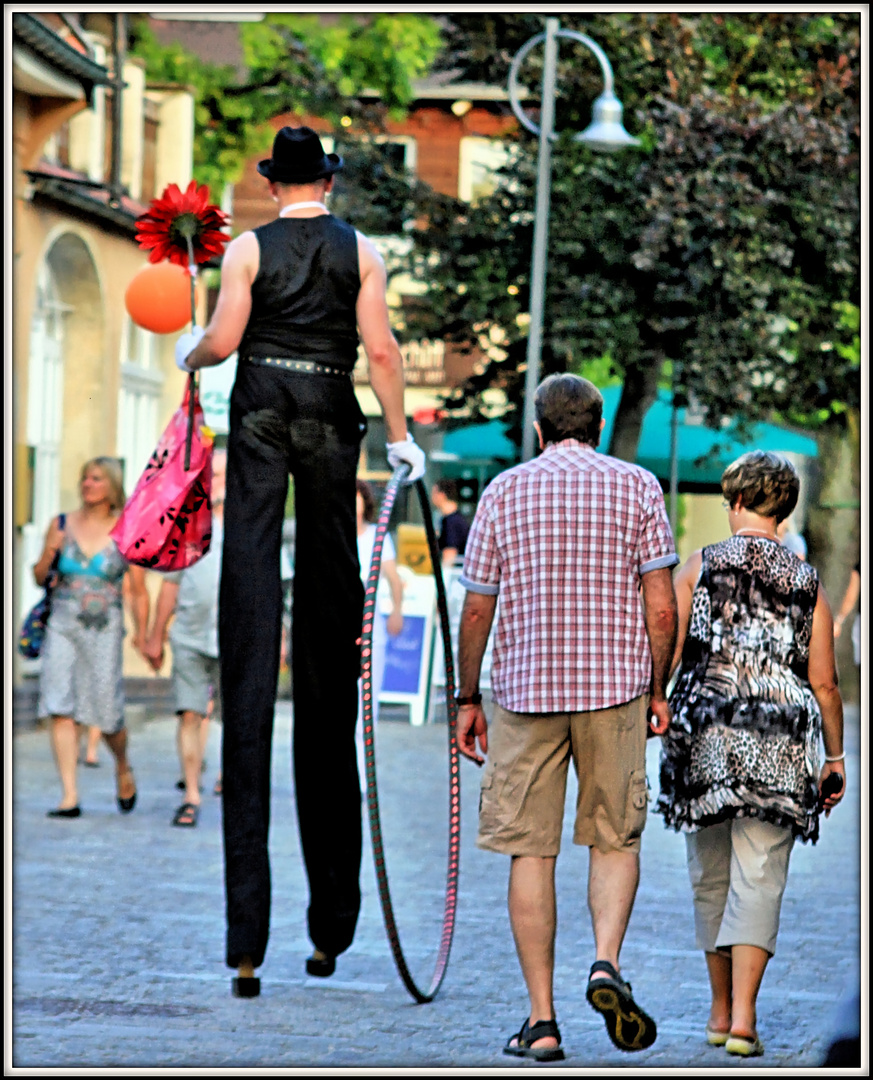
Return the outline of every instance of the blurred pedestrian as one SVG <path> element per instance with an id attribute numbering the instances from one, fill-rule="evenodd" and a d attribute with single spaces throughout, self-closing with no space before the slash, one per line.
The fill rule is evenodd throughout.
<path id="1" fill-rule="evenodd" d="M 89 767 L 99 767 L 98 753 L 99 747 L 102 737 L 101 729 L 96 725 L 90 725 L 83 731 L 81 741 L 84 746 L 84 753 L 80 755 L 82 764 Z"/>
<path id="2" fill-rule="evenodd" d="M 459 493 L 457 481 L 449 478 L 442 478 L 433 485 L 431 493 L 431 501 L 442 517 L 438 539 L 438 544 L 441 554 L 441 559 L 444 567 L 449 568 L 464 556 L 470 526 L 467 520 L 460 511 L 458 503 Z"/>
<path id="3" fill-rule="evenodd" d="M 852 569 L 849 582 L 834 620 L 834 637 L 839 638 L 845 621 L 853 612 L 860 599 L 861 579 L 861 566 L 859 560 Z M 851 639 L 853 646 L 853 656 L 855 665 L 860 667 L 861 659 L 861 614 L 859 605 L 857 614 L 853 622 Z"/>
<path id="4" fill-rule="evenodd" d="M 861 1056 L 861 1015 L 862 1011 L 861 992 L 861 971 L 857 964 L 848 979 L 845 990 L 833 1010 L 829 1030 L 829 1040 L 821 1067 L 828 1068 L 859 1069 L 862 1063 Z"/>
<path id="5" fill-rule="evenodd" d="M 776 530 L 776 534 L 783 546 L 794 554 L 804 562 L 807 558 L 807 544 L 803 537 L 792 528 L 790 518 L 787 518 L 779 523 Z"/>
<path id="6" fill-rule="evenodd" d="M 47 815 L 54 818 L 80 817 L 77 783 L 79 726 L 98 727 L 115 760 L 117 803 L 122 814 L 132 811 L 136 800 L 136 785 L 127 755 L 128 740 L 124 722 L 123 649 L 123 583 L 127 578 L 135 647 L 142 653 L 147 625 L 149 603 L 144 570 L 125 561 L 110 534 L 125 501 L 120 461 L 106 456 L 91 458 L 80 469 L 80 508 L 52 520 L 47 531 L 44 548 L 33 569 L 35 582 L 42 587 L 58 552 L 57 581 L 52 593 L 52 608 L 41 656 L 38 715 L 50 718 L 52 745 L 62 786 L 61 803 Z"/>
<path id="7" fill-rule="evenodd" d="M 638 885 L 640 840 L 646 820 L 647 791 L 645 765 L 647 729 L 662 734 L 670 720 L 665 688 L 676 636 L 676 606 L 670 569 L 677 561 L 661 488 L 655 477 L 643 468 L 596 452 L 602 428 L 603 397 L 594 385 L 577 375 L 551 375 L 536 389 L 535 410 L 541 456 L 501 473 L 484 491 L 470 531 L 461 583 L 468 590 L 461 619 L 459 650 L 458 740 L 461 753 L 482 765 L 475 743 L 489 756 L 481 787 L 478 846 L 511 856 L 508 903 L 511 926 L 530 1001 L 528 1016 L 503 1051 L 543 1062 L 564 1058 L 552 999 L 556 924 L 555 865 L 560 848 L 568 767 L 571 757 L 579 779 L 574 842 L 589 847 L 588 899 L 597 955 L 585 990 L 588 1002 L 603 1016 L 609 1037 L 621 1051 L 643 1050 L 656 1040 L 656 1027 L 619 973 L 619 957 Z M 490 682 L 495 704 L 490 732 L 482 706 L 478 677 L 499 594 Z"/>
<path id="8" fill-rule="evenodd" d="M 219 618 L 223 720 L 223 815 L 227 924 L 226 963 L 239 971 L 231 986 L 239 997 L 261 992 L 254 970 L 263 962 L 269 934 L 271 897 L 269 847 L 271 749 L 283 611 L 279 558 L 289 474 L 294 476 L 296 527 L 292 633 L 293 753 L 299 832 L 310 893 L 307 928 L 315 950 L 305 964 L 308 974 L 330 976 L 337 956 L 351 946 L 360 910 L 361 805 L 355 741 L 363 598 L 356 551 L 354 485 L 366 422 L 351 381 L 361 337 L 368 361 L 369 381 L 384 414 L 389 465 L 410 464 L 409 483 L 424 475 L 425 457 L 406 430 L 402 355 L 390 325 L 385 264 L 372 241 L 330 214 L 324 202 L 343 159 L 325 152 L 317 133 L 308 127 L 282 127 L 274 139 L 272 157 L 258 164 L 279 210 L 276 220 L 235 237 L 224 254 L 216 310 L 204 334 L 185 334 L 176 344 L 177 363 L 186 371 L 217 364 L 238 349 L 239 359 L 231 401 L 225 531 Z"/>
<path id="9" fill-rule="evenodd" d="M 376 607 L 374 614 L 371 647 L 371 684 L 373 725 L 378 720 L 379 696 L 383 679 L 388 635 L 395 636 L 401 633 L 403 626 L 402 602 L 403 598 L 403 583 L 397 569 L 395 548 L 390 534 L 386 532 L 383 542 L 380 575 L 388 584 L 391 595 L 391 610 L 385 618 Z M 375 513 L 375 499 L 371 486 L 359 478 L 356 482 L 356 514 L 358 554 L 361 580 L 366 586 L 376 536 Z M 356 732 L 356 741 L 361 787 L 364 791 L 363 694 L 362 680 L 359 680 L 359 717 Z"/>
<path id="10" fill-rule="evenodd" d="M 172 818 L 173 826 L 192 827 L 197 825 L 201 803 L 201 777 L 211 712 L 220 718 L 220 672 L 218 642 L 218 609 L 223 531 L 223 512 L 225 492 L 226 451 L 218 449 L 213 452 L 211 501 L 212 505 L 212 533 L 209 551 L 198 561 L 183 570 L 164 574 L 155 609 L 154 621 L 145 644 L 145 655 L 157 672 L 163 666 L 165 642 L 170 639 L 173 654 L 172 679 L 178 723 L 177 746 L 183 777 L 184 799 Z"/>
<path id="11" fill-rule="evenodd" d="M 800 483 L 793 465 L 782 455 L 754 450 L 730 464 L 721 478 L 732 538 L 694 552 L 676 577 L 679 629 L 674 664 L 680 665 L 670 703 L 674 718 L 662 745 L 660 810 L 669 826 L 684 832 L 693 894 L 697 944 L 705 953 L 711 989 L 711 1009 L 704 1033 L 709 1042 L 739 1056 L 760 1056 L 764 1048 L 758 1035 L 756 1001 L 765 969 L 774 952 L 790 854 L 795 840 L 816 842 L 821 807 L 827 816 L 845 795 L 842 704 L 837 684 L 830 608 L 815 569 L 787 550 L 777 539 L 777 526 L 796 505 Z M 825 758 L 820 762 L 819 743 L 823 735 Z"/>

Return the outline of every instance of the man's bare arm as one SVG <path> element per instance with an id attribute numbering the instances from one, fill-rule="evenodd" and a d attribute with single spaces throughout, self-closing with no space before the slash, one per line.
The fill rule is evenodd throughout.
<path id="1" fill-rule="evenodd" d="M 156 603 L 153 621 L 145 642 L 143 653 L 156 672 L 160 669 L 163 663 L 164 655 L 164 648 L 167 637 L 167 629 L 175 611 L 179 588 L 178 583 L 164 579 L 161 584 Z"/>
<path id="2" fill-rule="evenodd" d="M 461 616 L 458 648 L 459 670 L 459 695 L 466 698 L 478 691 L 481 666 L 496 607 L 497 596 L 467 591 Z M 476 751 L 476 741 L 478 737 L 481 754 L 487 754 L 487 721 L 481 704 L 459 707 L 458 713 L 457 738 L 460 752 L 478 764 L 482 765 L 484 760 Z"/>
<path id="3" fill-rule="evenodd" d="M 860 594 L 860 573 L 854 567 L 851 572 L 850 579 L 839 610 L 834 619 L 833 634 L 835 638 L 839 637 L 842 629 L 842 625 L 854 609 Z"/>
<path id="4" fill-rule="evenodd" d="M 642 592 L 646 630 L 649 640 L 653 663 L 652 693 L 650 705 L 653 717 L 649 725 L 655 734 L 664 734 L 670 722 L 670 711 L 666 699 L 666 689 L 674 653 L 678 627 L 677 601 L 673 585 L 671 567 L 662 567 L 642 574 Z"/>
<path id="5" fill-rule="evenodd" d="M 358 232 L 358 250 L 361 285 L 356 308 L 357 321 L 368 362 L 370 384 L 380 404 L 386 424 L 386 441 L 390 443 L 403 441 L 408 436 L 404 406 L 404 381 L 402 357 L 397 341 L 391 328 L 387 300 L 387 275 L 382 258 L 370 240 Z"/>
<path id="6" fill-rule="evenodd" d="M 239 347 L 251 313 L 251 287 L 259 267 L 259 245 L 253 232 L 246 232 L 231 242 L 227 248 L 222 261 L 220 290 L 215 310 L 202 338 L 187 358 L 188 367 L 194 370 L 219 364 Z"/>

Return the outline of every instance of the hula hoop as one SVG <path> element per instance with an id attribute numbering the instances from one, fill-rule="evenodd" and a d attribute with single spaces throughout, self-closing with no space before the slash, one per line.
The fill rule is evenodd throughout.
<path id="1" fill-rule="evenodd" d="M 403 954 L 389 890 L 379 810 L 375 763 L 375 745 L 373 725 L 372 638 L 376 596 L 382 558 L 382 547 L 398 489 L 409 470 L 409 465 L 400 465 L 394 472 L 387 486 L 378 518 L 371 562 L 366 585 L 361 645 L 362 659 L 362 713 L 368 811 L 378 889 L 385 927 L 395 963 L 403 983 L 417 1003 L 433 1001 L 445 976 L 453 935 L 456 911 L 460 840 L 460 783 L 454 674 L 447 603 L 438 550 L 427 494 L 421 479 L 415 483 L 422 509 L 437 589 L 437 600 L 445 657 L 449 750 L 449 848 L 443 924 L 439 951 L 430 987 L 426 993 L 419 989 L 410 973 Z"/>

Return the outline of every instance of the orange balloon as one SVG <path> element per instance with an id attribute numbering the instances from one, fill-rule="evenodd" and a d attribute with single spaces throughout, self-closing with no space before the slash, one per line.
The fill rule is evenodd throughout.
<path id="1" fill-rule="evenodd" d="M 125 305 L 128 313 L 135 324 L 156 334 L 168 334 L 182 330 L 191 320 L 191 300 L 190 277 L 186 269 L 176 264 L 165 261 L 145 266 L 134 276 L 125 293 Z"/>

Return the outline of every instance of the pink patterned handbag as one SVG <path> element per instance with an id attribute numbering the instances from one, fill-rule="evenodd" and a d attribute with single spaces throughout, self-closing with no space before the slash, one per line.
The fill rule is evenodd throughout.
<path id="1" fill-rule="evenodd" d="M 213 435 L 204 425 L 204 417 L 195 386 L 194 391 L 194 418 L 189 470 L 184 469 L 185 447 L 188 425 L 188 405 L 190 386 L 186 390 L 182 404 L 173 415 L 136 486 L 111 533 L 121 553 L 129 562 L 159 571 L 179 570 L 194 564 L 209 550 L 212 530 L 211 492 Z"/>

